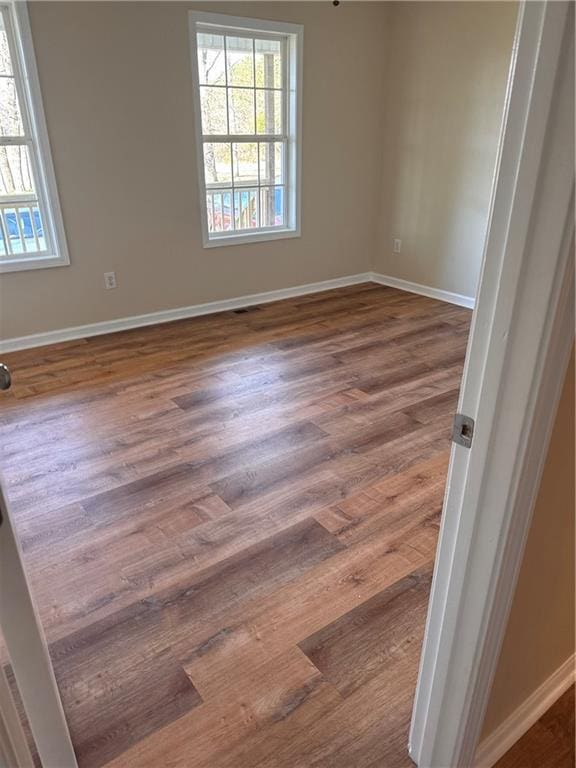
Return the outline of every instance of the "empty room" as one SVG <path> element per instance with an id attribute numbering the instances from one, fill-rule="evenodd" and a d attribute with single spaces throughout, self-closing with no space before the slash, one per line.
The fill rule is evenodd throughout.
<path id="1" fill-rule="evenodd" d="M 0 764 L 52 768 L 398 768 L 413 765 L 413 703 L 428 668 L 422 651 L 449 469 L 456 487 L 457 456 L 470 454 L 475 422 L 458 404 L 471 330 L 479 340 L 486 325 L 474 315 L 480 283 L 486 303 L 499 292 L 490 286 L 489 231 L 495 234 L 493 198 L 506 189 L 504 128 L 522 100 L 509 95 L 523 87 L 522 56 L 531 21 L 517 2 L 29 2 L 2 0 L 0 8 L 0 432 L 2 582 L 0 586 Z M 501 657 L 481 735 L 485 741 L 499 729 L 522 697 L 502 682 L 511 671 Z M 567 768 L 569 703 L 563 700 L 551 765 Z M 529 764 L 509 761 L 499 746 L 499 768 Z M 569 377 L 560 407 L 570 409 Z M 558 569 L 573 551 L 552 558 Z"/>

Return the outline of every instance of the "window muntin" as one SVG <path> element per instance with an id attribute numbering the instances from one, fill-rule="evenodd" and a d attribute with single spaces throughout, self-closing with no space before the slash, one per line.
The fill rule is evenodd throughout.
<path id="1" fill-rule="evenodd" d="M 263 235 L 297 234 L 297 198 L 296 157 L 298 150 L 296 111 L 297 107 L 296 60 L 299 29 L 291 25 L 265 23 L 266 29 L 258 28 L 260 22 L 248 19 L 232 19 L 218 15 L 220 22 L 206 21 L 206 14 L 192 13 L 192 47 L 196 78 L 195 86 L 201 169 L 201 186 L 205 246 L 230 242 L 244 242 L 253 234 L 264 240 Z"/>
<path id="2" fill-rule="evenodd" d="M 26 10 L 13 4 L 0 4 L 0 271 L 33 268 L 39 266 L 56 266 L 68 263 L 62 235 L 56 233 L 55 211 L 49 208 L 48 188 L 43 161 L 34 110 L 41 110 L 40 102 L 32 104 L 30 70 L 34 65 L 32 51 L 26 57 L 20 33 L 21 24 L 27 22 Z M 46 137 L 43 144 L 47 151 L 48 142 Z"/>

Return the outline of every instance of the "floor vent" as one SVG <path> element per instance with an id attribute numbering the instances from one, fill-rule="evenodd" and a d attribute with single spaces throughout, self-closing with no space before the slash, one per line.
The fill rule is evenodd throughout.
<path id="1" fill-rule="evenodd" d="M 242 314 L 249 313 L 257 311 L 258 311 L 262 308 L 259 306 L 250 306 L 252 307 L 247 307 L 238 309 L 233 311 L 234 314 Z"/>

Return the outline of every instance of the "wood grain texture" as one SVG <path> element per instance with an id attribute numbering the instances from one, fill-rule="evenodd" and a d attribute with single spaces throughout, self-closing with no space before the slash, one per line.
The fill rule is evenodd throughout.
<path id="1" fill-rule="evenodd" d="M 575 753 L 576 745 L 575 722 L 575 691 L 573 685 L 527 732 L 496 764 L 493 768 L 573 768 L 576 764 Z"/>
<path id="2" fill-rule="evenodd" d="M 406 741 L 448 461 L 451 421 L 456 405 L 470 318 L 467 310 L 381 286 L 366 284 L 269 304 L 240 313 L 230 312 L 9 354 L 15 386 L 0 402 L 2 467 L 81 768 L 313 768 L 408 767 Z"/>
<path id="3" fill-rule="evenodd" d="M 368 682 L 376 675 L 384 671 L 387 665 L 395 665 L 396 659 L 407 655 L 409 645 L 422 641 L 419 630 L 424 624 L 431 582 L 432 566 L 413 572 L 393 584 L 342 617 L 300 643 L 299 647 L 343 696 L 348 696 Z"/>

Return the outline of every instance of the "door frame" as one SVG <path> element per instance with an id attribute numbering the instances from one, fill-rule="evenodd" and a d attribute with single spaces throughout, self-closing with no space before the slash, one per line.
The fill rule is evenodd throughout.
<path id="1" fill-rule="evenodd" d="M 18 766 L 18 768 L 34 768 L 34 762 L 30 751 L 19 715 L 12 696 L 8 681 L 2 669 L 0 669 L 0 766 Z"/>
<path id="2" fill-rule="evenodd" d="M 25 572 L 19 545 L 14 530 L 9 509 L 3 491 L 0 477 L 0 627 L 14 675 L 34 740 L 43 768 L 77 768 L 77 762 L 45 638 Z M 6 727 L 11 726 L 9 733 L 14 749 L 17 745 L 26 758 L 22 741 L 22 730 L 14 720 L 15 710 L 13 703 L 8 700 L 9 690 L 5 687 L 1 690 L 7 696 L 0 698 L 0 718 Z"/>
<path id="3" fill-rule="evenodd" d="M 458 411 L 476 420 L 471 449 L 453 443 L 431 595 L 409 741 L 410 756 L 422 768 L 460 768 L 473 763 L 510 610 L 558 402 L 574 338 L 574 270 L 572 258 L 574 242 L 574 70 L 573 11 L 566 2 L 535 1 L 520 5 L 479 291 L 466 358 Z"/>

